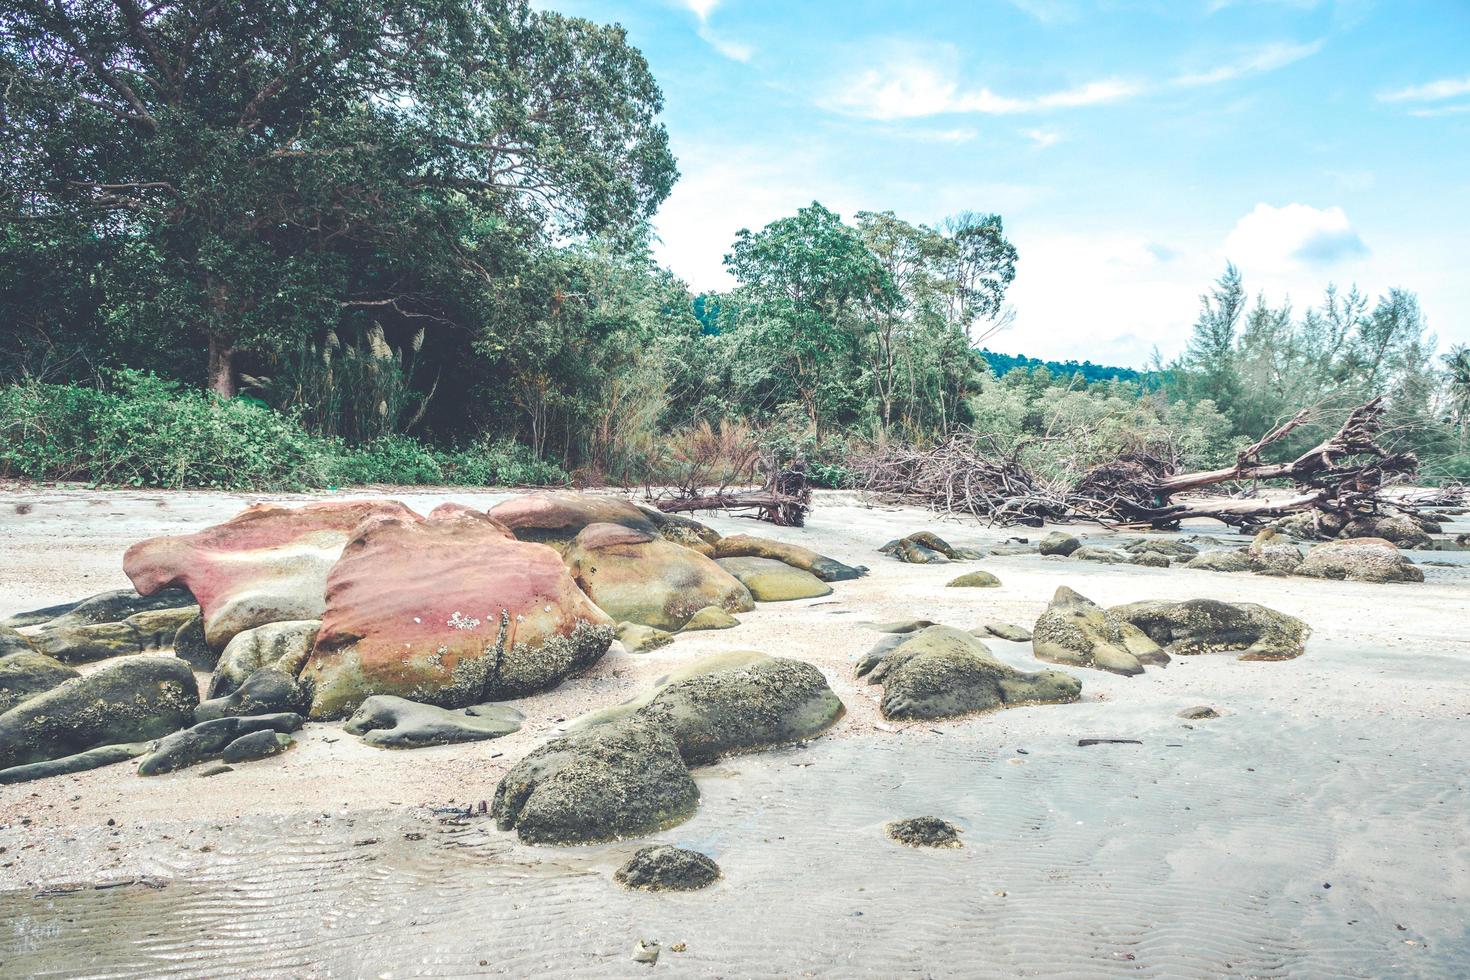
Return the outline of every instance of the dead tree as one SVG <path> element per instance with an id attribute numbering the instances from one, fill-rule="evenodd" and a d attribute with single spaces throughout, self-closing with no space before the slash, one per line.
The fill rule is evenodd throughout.
<path id="1" fill-rule="evenodd" d="M 1311 412 L 1306 409 L 1238 453 L 1234 464 L 1220 469 L 1180 473 L 1167 466 L 1131 459 L 1102 464 L 1087 471 L 1068 496 L 1068 506 L 1079 515 L 1110 523 L 1138 526 L 1171 527 L 1188 518 L 1211 517 L 1233 526 L 1248 527 L 1288 514 L 1311 509 L 1343 516 L 1377 509 L 1382 489 L 1416 474 L 1418 461 L 1412 453 L 1390 454 L 1378 445 L 1385 409 L 1381 395 L 1353 409 L 1335 434 L 1289 462 L 1262 463 L 1261 452 L 1310 420 Z M 1226 483 L 1290 480 L 1296 490 L 1290 497 L 1271 498 L 1253 497 L 1175 502 L 1174 495 L 1194 493 Z"/>

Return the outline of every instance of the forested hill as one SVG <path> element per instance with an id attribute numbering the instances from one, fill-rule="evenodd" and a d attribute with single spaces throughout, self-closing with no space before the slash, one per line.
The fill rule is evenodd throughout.
<path id="1" fill-rule="evenodd" d="M 1022 355 L 1009 355 L 982 349 L 982 353 L 994 374 L 999 378 L 1012 370 L 1044 367 L 1054 376 L 1069 376 L 1081 374 L 1086 382 L 1119 380 L 1134 381 L 1144 377 L 1145 373 L 1129 368 L 1100 365 L 1087 361 L 1070 360 L 1063 362 L 1043 360 Z"/>

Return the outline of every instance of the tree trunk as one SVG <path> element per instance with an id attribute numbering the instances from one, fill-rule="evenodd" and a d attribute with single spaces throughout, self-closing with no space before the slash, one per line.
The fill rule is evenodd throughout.
<path id="1" fill-rule="evenodd" d="M 231 343 L 228 339 L 212 334 L 209 336 L 207 373 L 209 389 L 222 398 L 232 398 L 237 394 L 233 365 L 233 359 L 235 352 Z"/>

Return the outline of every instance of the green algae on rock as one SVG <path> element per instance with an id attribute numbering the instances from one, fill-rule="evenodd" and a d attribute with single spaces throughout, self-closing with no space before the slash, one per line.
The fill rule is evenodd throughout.
<path id="1" fill-rule="evenodd" d="M 959 836 L 961 832 L 955 825 L 935 816 L 923 816 L 890 822 L 885 825 L 885 831 L 891 839 L 906 846 L 951 849 L 962 848 L 963 844 Z"/>
<path id="2" fill-rule="evenodd" d="M 932 626 L 898 643 L 884 642 L 858 662 L 856 673 L 872 684 L 883 684 L 884 692 L 879 709 L 890 720 L 933 720 L 956 717 L 1023 704 L 1069 703 L 1079 698 L 1082 684 L 1077 678 L 1060 671 L 1022 672 L 999 661 L 979 639 L 963 631 L 945 626 Z"/>
<path id="3" fill-rule="evenodd" d="M 787 601 L 825 596 L 832 593 L 832 588 L 813 574 L 775 559 L 758 557 L 717 558 L 717 564 L 743 584 L 757 602 Z"/>
<path id="4" fill-rule="evenodd" d="M 81 676 L 78 671 L 42 653 L 29 649 L 0 657 L 0 714 L 27 700 L 56 687 L 65 681 Z"/>
<path id="5" fill-rule="evenodd" d="M 188 725 L 199 702 L 197 684 L 188 665 L 174 657 L 142 656 L 122 658 L 86 675 L 72 679 L 19 704 L 0 716 L 0 768 L 57 759 L 99 746 L 158 738 Z"/>
<path id="6" fill-rule="evenodd" d="M 1033 628 L 1033 652 L 1038 659 L 1067 666 L 1093 667 L 1125 675 L 1135 675 L 1143 672 L 1145 664 L 1160 665 L 1168 663 L 1169 656 L 1142 631 L 1065 586 L 1060 586 Z"/>
<path id="7" fill-rule="evenodd" d="M 714 544 L 713 555 L 716 559 L 751 557 L 771 559 L 810 573 L 824 582 L 831 582 L 857 579 L 868 572 L 864 566 L 849 566 L 801 546 L 754 536 L 741 534 L 719 538 Z"/>
<path id="8" fill-rule="evenodd" d="M 1000 579 L 988 571 L 978 570 L 957 577 L 945 584 L 947 588 L 992 588 L 1001 586 Z"/>
<path id="9" fill-rule="evenodd" d="M 640 848 L 633 857 L 614 873 L 614 881 L 630 890 L 651 891 L 690 891 L 704 888 L 719 880 L 722 874 L 717 864 L 709 857 L 699 852 L 663 844 Z"/>
<path id="10" fill-rule="evenodd" d="M 1151 639 L 1173 653 L 1187 655 L 1216 652 L 1239 652 L 1241 660 L 1251 661 L 1292 659 L 1303 654 L 1311 628 L 1299 619 L 1255 603 L 1231 603 L 1210 599 L 1196 599 L 1179 602 L 1158 600 L 1138 602 L 1112 607 L 1107 612 L 1140 629 Z"/>

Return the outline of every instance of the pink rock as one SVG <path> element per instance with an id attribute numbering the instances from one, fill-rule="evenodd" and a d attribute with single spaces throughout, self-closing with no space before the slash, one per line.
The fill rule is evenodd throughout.
<path id="1" fill-rule="evenodd" d="M 453 708 L 548 689 L 603 656 L 612 640 L 611 620 L 579 590 L 554 548 L 517 540 L 501 523 L 464 507 L 439 507 L 425 522 L 382 516 L 363 523 L 330 573 L 322 626 L 301 680 L 313 693 L 312 718 L 335 718 L 350 714 L 367 696 L 384 693 Z"/>
<path id="2" fill-rule="evenodd" d="M 152 538 L 132 545 L 124 555 L 124 570 L 140 595 L 148 595 L 170 586 L 182 585 L 190 590 L 200 604 L 207 643 L 219 651 L 239 632 L 272 622 L 321 618 L 325 605 L 327 575 L 355 528 L 365 519 L 380 514 L 414 522 L 419 517 L 398 501 L 344 501 L 313 503 L 297 508 L 268 504 L 253 505 L 229 520 L 192 534 Z"/>

